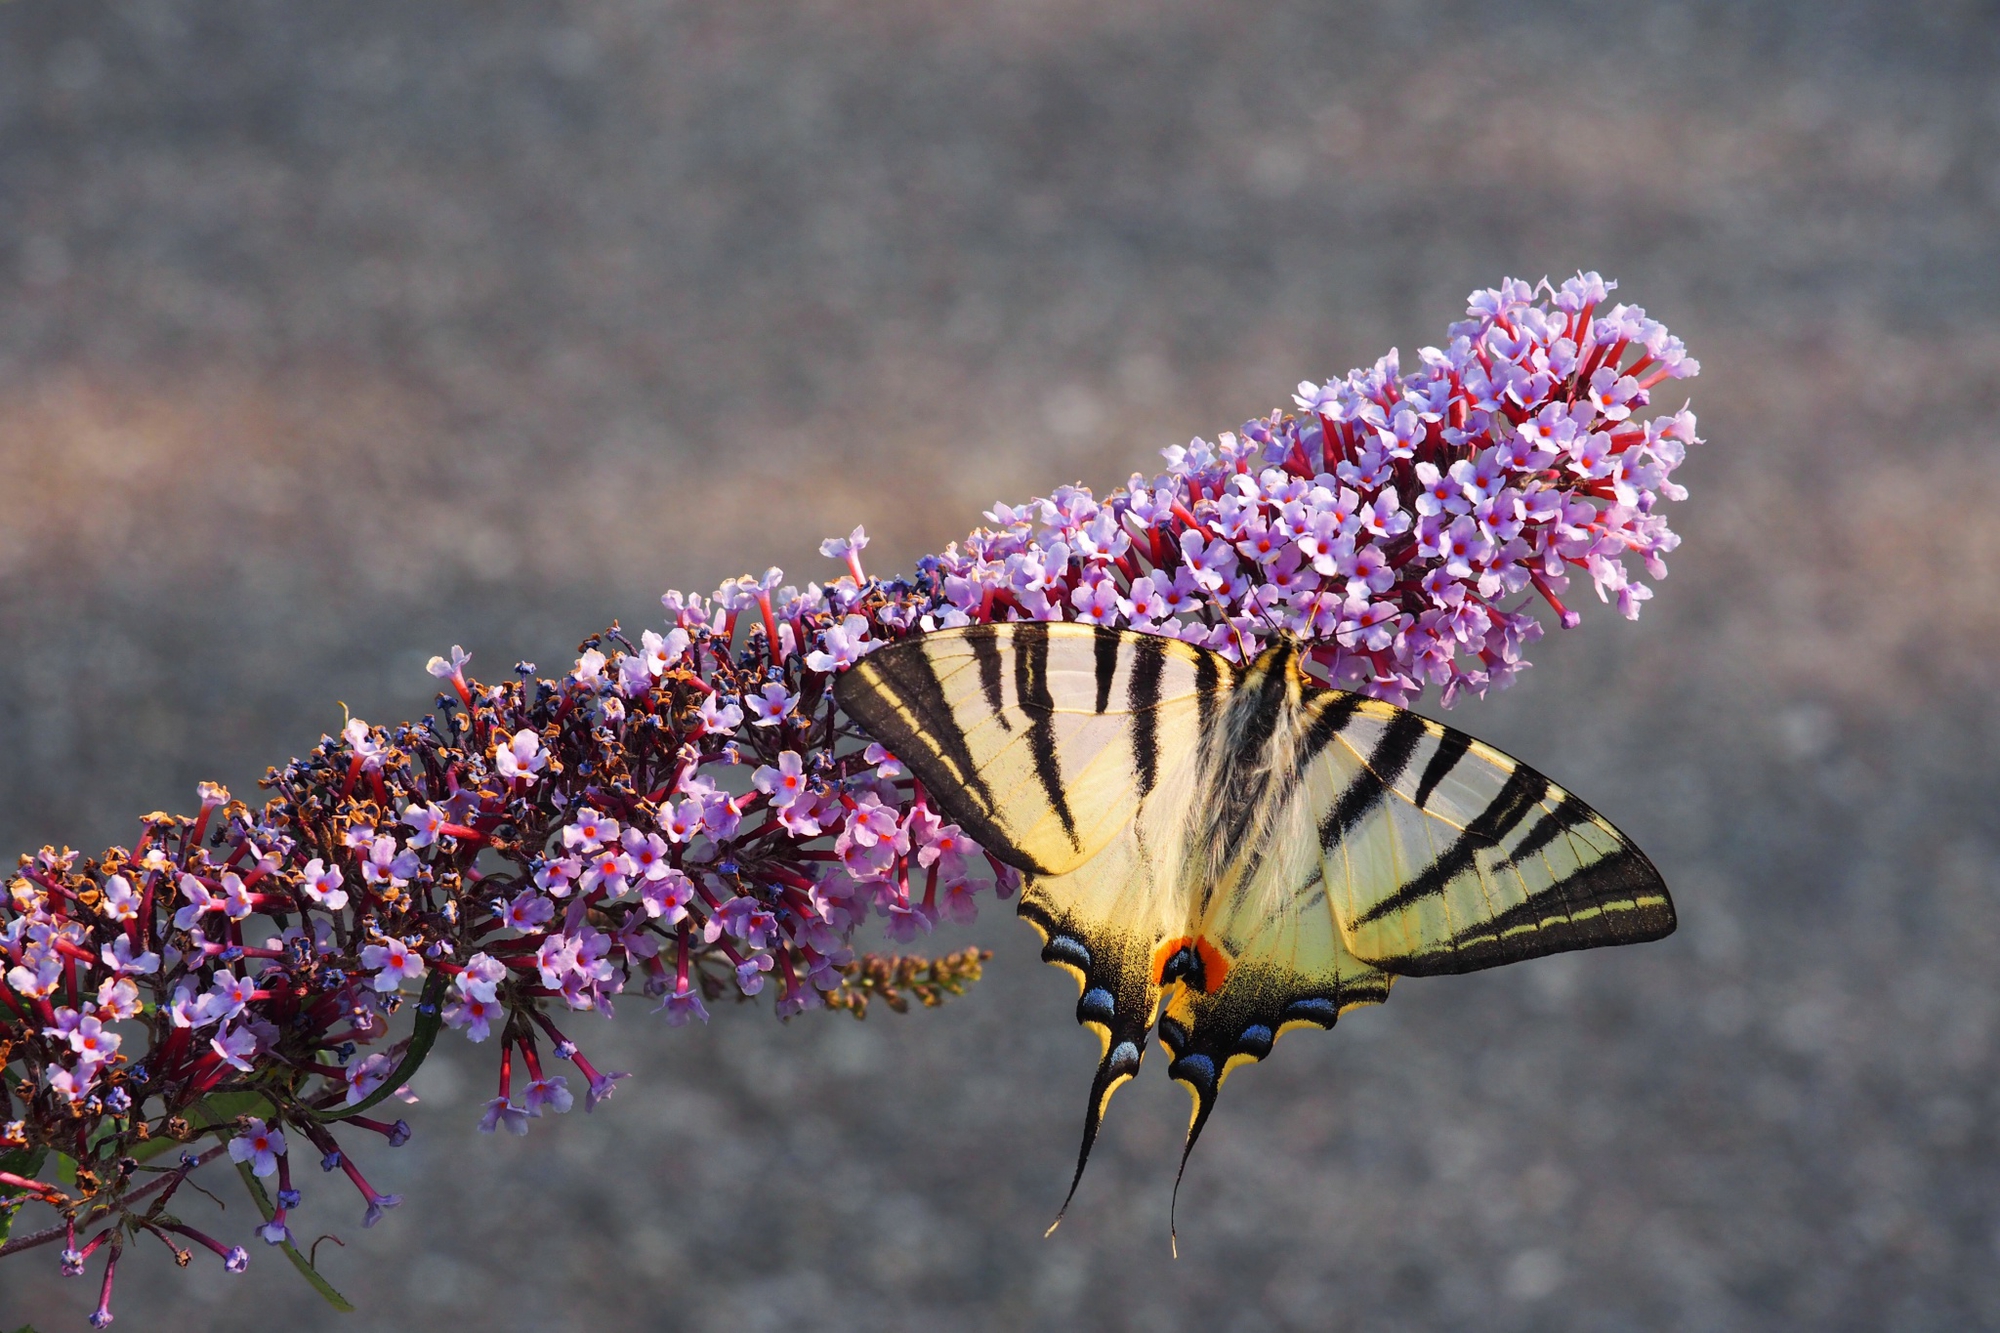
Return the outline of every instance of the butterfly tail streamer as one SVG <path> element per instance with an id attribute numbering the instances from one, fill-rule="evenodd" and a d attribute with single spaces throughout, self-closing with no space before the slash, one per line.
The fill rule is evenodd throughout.
<path id="1" fill-rule="evenodd" d="M 1217 1101 L 1220 1082 L 1213 1063 L 1207 1056 L 1189 1055 L 1175 1060 L 1169 1067 L 1169 1076 L 1188 1088 L 1194 1102 L 1183 1150 L 1178 1166 L 1170 1204 L 1170 1243 L 1174 1256 L 1178 1257 L 1177 1234 L 1177 1208 L 1178 1194 L 1191 1153 Z"/>
<path id="2" fill-rule="evenodd" d="M 1144 1031 L 1136 1039 L 1120 1038 L 1110 1042 L 1091 1084 L 1082 1141 L 1071 1184 L 1054 1221 L 1045 1233 L 1045 1237 L 1052 1234 L 1060 1224 L 1079 1186 L 1101 1125 L 1104 1111 L 1112 1095 L 1126 1082 L 1135 1076 L 1143 1059 Z"/>

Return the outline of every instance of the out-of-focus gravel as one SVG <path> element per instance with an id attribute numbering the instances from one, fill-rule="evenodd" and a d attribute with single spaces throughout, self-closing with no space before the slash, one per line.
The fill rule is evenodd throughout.
<path id="1" fill-rule="evenodd" d="M 1709 446 L 1686 468 L 1685 552 L 1636 627 L 1593 605 L 1515 690 L 1453 718 L 1557 776 L 1631 831 L 1676 888 L 1684 929 L 1666 943 L 1426 982 L 1235 1079 L 1182 1189 L 1178 1263 L 1165 1233 L 1184 1100 L 1156 1069 L 1120 1097 L 1070 1220 L 1041 1239 L 1068 1176 L 1094 1044 L 1071 1022 L 1072 989 L 1003 913 L 937 940 L 997 948 L 989 981 L 942 1013 L 777 1023 L 745 1010 L 675 1033 L 634 1004 L 589 1045 L 635 1076 L 609 1105 L 503 1140 L 473 1132 L 491 1053 L 450 1040 L 421 1078 L 415 1142 L 366 1166 L 411 1201 L 368 1233 L 346 1188 L 317 1183 L 296 1221 L 363 1313 L 337 1319 L 261 1245 L 246 1278 L 185 1277 L 142 1248 L 120 1274 L 120 1324 L 142 1329 L 1229 1329 L 1963 1329 L 2000 1325 L 2000 969 L 1999 459 L 2000 121 L 1995 19 L 1984 4 L 1194 4 L 1067 0 L 700 5 L 11 3 L 0 16 L 0 848 L 129 840 L 138 812 L 188 803 L 198 777 L 238 789 L 354 711 L 384 721 L 425 706 L 424 658 L 458 641 L 490 672 L 524 657 L 552 664 L 609 617 L 650 624 L 659 591 L 774 563 L 819 577 L 818 538 L 866 522 L 885 571 L 962 533 L 988 504 L 1079 479 L 1108 488 L 1168 445 L 1286 402 L 1293 382 L 1436 339 L 1474 285 L 1598 267 L 1686 338 L 1707 369 L 1692 387 Z M 79 1328 L 90 1295 L 42 1253 L 5 1264 L 0 1323 Z"/>

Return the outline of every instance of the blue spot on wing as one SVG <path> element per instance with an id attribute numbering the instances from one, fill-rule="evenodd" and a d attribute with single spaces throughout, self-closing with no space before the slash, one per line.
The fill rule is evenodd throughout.
<path id="1" fill-rule="evenodd" d="M 1090 951 L 1080 940 L 1071 935 L 1055 934 L 1050 937 L 1041 952 L 1044 962 L 1065 964 L 1083 970 L 1088 970 L 1092 961 Z"/>
<path id="2" fill-rule="evenodd" d="M 1266 1057 L 1272 1049 L 1274 1038 L 1273 1030 L 1261 1024 L 1254 1024 L 1245 1028 L 1238 1038 L 1237 1051 L 1253 1055 L 1260 1060 Z"/>
<path id="3" fill-rule="evenodd" d="M 1193 1083 L 1205 1091 L 1213 1087 L 1216 1076 L 1215 1064 L 1207 1055 L 1191 1054 L 1175 1060 L 1169 1069 L 1169 1075 L 1175 1079 Z"/>
<path id="4" fill-rule="evenodd" d="M 1338 1006 L 1333 1000 L 1323 997 L 1309 997 L 1292 1001 L 1285 1007 L 1282 1017 L 1283 1021 L 1305 1021 L 1331 1027 L 1338 1017 Z"/>

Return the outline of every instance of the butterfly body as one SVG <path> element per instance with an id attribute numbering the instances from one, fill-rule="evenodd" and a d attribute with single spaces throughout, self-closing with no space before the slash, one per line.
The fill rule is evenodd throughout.
<path id="1" fill-rule="evenodd" d="M 916 774 L 930 799 L 995 856 L 1025 874 L 1019 913 L 1043 935 L 1043 957 L 1079 979 L 1078 1021 L 1098 1034 L 1103 1046 L 1088 1105 L 1079 1179 L 1110 1095 L 1137 1072 L 1154 1025 L 1194 1103 L 1187 1141 L 1191 1150 L 1230 1071 L 1268 1055 L 1277 1037 L 1297 1026 L 1329 1027 L 1351 1007 L 1384 1001 L 1396 976 L 1468 971 L 1558 951 L 1659 938 L 1674 929 L 1673 906 L 1653 865 L 1604 819 L 1538 773 L 1470 737 L 1395 706 L 1325 686 L 1304 672 L 1294 643 L 1280 638 L 1246 667 L 1170 638 L 1078 624 L 1025 622 L 933 632 L 875 651 L 836 685 L 840 705 Z"/>

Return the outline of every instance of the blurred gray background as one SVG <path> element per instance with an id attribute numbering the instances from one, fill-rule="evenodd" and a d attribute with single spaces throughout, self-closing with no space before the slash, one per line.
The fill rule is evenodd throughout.
<path id="1" fill-rule="evenodd" d="M 609 618 L 654 624 L 658 592 L 780 562 L 799 580 L 835 573 L 815 544 L 862 521 L 887 572 L 967 530 L 986 506 L 1079 480 L 1108 489 L 1169 445 L 1287 403 L 1293 383 L 1439 339 L 1473 286 L 1597 267 L 1685 338 L 1707 369 L 1690 387 L 1709 443 L 1685 468 L 1684 552 L 1637 626 L 1592 603 L 1514 690 L 1452 716 L 1587 796 L 1651 852 L 1679 896 L 1684 929 L 1666 943 L 1425 982 L 1236 1078 L 1189 1169 L 1172 1261 L 1166 1211 L 1186 1101 L 1155 1067 L 1121 1095 L 1069 1221 L 1042 1239 L 1068 1178 L 1095 1046 L 1026 929 L 999 911 L 933 942 L 998 949 L 988 981 L 941 1013 L 776 1022 L 749 1008 L 670 1032 L 640 1004 L 581 1030 L 593 1055 L 637 1074 L 608 1106 L 499 1141 L 473 1132 L 492 1053 L 452 1041 L 419 1079 L 416 1141 L 365 1165 L 410 1202 L 368 1233 L 346 1186 L 319 1180 L 295 1221 L 363 1313 L 335 1317 L 261 1245 L 241 1280 L 136 1250 L 120 1280 L 120 1326 L 144 1329 L 1223 1329 L 1959 1329 L 2000 1326 L 2000 814 L 2000 668 L 1999 26 L 1991 3 L 1661 5 L 895 0 L 786 4 L 8 3 L 0 23 L 0 848 L 130 841 L 140 811 L 188 804 L 199 777 L 238 789 L 355 713 L 384 722 L 427 706 L 426 656 L 462 642 L 485 671 L 561 659 Z M 0 1274 L 0 1320 L 79 1328 L 91 1294 L 37 1253 Z"/>

